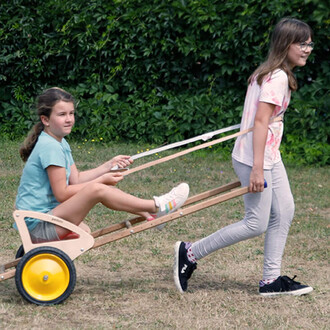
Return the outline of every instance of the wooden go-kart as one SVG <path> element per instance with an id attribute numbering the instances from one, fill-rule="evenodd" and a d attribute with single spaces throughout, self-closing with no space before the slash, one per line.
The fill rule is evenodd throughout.
<path id="1" fill-rule="evenodd" d="M 243 186 L 237 181 L 219 187 L 188 198 L 182 208 L 174 212 L 151 221 L 147 221 L 141 217 L 136 217 L 126 221 L 95 231 L 90 234 L 74 224 L 49 214 L 29 211 L 16 210 L 13 214 L 23 244 L 18 251 L 14 261 L 0 265 L 0 282 L 10 278 L 15 277 L 16 286 L 19 293 L 29 302 L 40 305 L 49 305 L 61 303 L 68 298 L 74 289 L 76 281 L 76 271 L 73 261 L 79 256 L 89 250 L 163 224 L 244 194 L 248 192 L 248 188 Z M 67 229 L 73 233 L 59 241 L 54 241 L 35 244 L 31 240 L 30 235 L 24 220 L 27 216 L 49 222 Z M 156 160 L 126 171 L 122 175 L 127 175 L 183 155 L 193 151 L 198 150 L 249 132 L 249 129 L 206 143 L 194 147 L 160 159 Z"/>
<path id="2" fill-rule="evenodd" d="M 230 199 L 247 193 L 247 187 L 239 188 L 241 182 L 234 182 L 188 198 L 182 209 L 148 222 L 144 218 L 138 217 L 95 231 L 90 234 L 79 227 L 60 218 L 47 214 L 37 212 L 16 210 L 13 214 L 23 244 L 17 252 L 17 258 L 13 261 L 0 266 L 0 282 L 10 278 L 15 277 L 16 286 L 19 293 L 29 302 L 40 305 L 49 305 L 61 303 L 70 296 L 75 286 L 76 280 L 76 272 L 73 260 L 87 251 L 160 225 Z M 31 240 L 30 235 L 24 220 L 26 216 L 50 222 L 70 230 L 72 234 L 67 236 L 64 240 L 34 244 Z"/>

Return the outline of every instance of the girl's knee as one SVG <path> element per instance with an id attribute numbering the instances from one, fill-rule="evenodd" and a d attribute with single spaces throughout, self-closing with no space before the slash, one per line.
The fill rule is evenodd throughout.
<path id="1" fill-rule="evenodd" d="M 289 220 L 290 226 L 294 217 L 295 209 L 295 205 L 293 200 L 292 199 L 292 203 L 290 203 L 285 210 L 287 217 Z"/>
<path id="2" fill-rule="evenodd" d="M 109 187 L 101 183 L 96 183 L 95 182 L 87 184 L 83 190 L 84 192 L 85 193 L 89 195 L 91 199 L 96 199 L 98 202 L 103 197 L 106 190 L 110 188 Z"/>
<path id="3" fill-rule="evenodd" d="M 264 223 L 260 224 L 257 228 L 253 229 L 254 236 L 259 236 L 263 234 L 267 231 L 268 225 L 268 223 Z"/>
<path id="4" fill-rule="evenodd" d="M 293 219 L 295 211 L 295 206 L 293 196 L 291 195 L 292 196 L 288 196 L 288 197 L 282 205 L 281 205 L 279 214 L 281 214 L 281 217 L 285 219 L 287 219 L 291 222 Z"/>
<path id="5" fill-rule="evenodd" d="M 245 219 L 245 223 L 247 227 L 250 232 L 251 236 L 253 236 L 253 237 L 261 235 L 267 231 L 268 223 L 269 222 L 264 220 L 264 219 L 257 217 L 253 217 L 249 219 Z"/>

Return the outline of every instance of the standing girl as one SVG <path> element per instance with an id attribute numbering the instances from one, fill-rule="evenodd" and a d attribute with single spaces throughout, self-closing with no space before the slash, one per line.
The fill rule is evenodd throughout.
<path id="1" fill-rule="evenodd" d="M 75 121 L 75 110 L 73 97 L 65 91 L 59 88 L 49 88 L 38 99 L 37 111 L 40 121 L 34 126 L 20 150 L 21 158 L 26 162 L 21 179 L 16 200 L 16 209 L 27 210 L 49 213 L 81 226 L 88 231 L 88 226 L 81 223 L 95 204 L 100 203 L 110 209 L 128 212 L 142 216 L 149 220 L 159 217 L 175 210 L 183 205 L 189 194 L 189 186 L 184 182 L 166 194 L 149 200 L 141 199 L 126 193 L 115 187 L 117 183 L 123 179 L 123 175 L 118 172 L 110 172 L 111 168 L 117 165 L 122 169 L 132 163 L 130 156 L 117 156 L 98 167 L 87 171 L 79 172 L 73 160 L 70 147 L 64 137 L 70 133 Z M 69 234 L 68 230 L 48 222 L 30 218 L 25 219 L 33 243 L 62 239 Z"/>
<path id="2" fill-rule="evenodd" d="M 286 276 L 281 276 L 281 261 L 288 233 L 294 214 L 294 203 L 287 176 L 280 154 L 279 149 L 283 131 L 283 121 L 272 120 L 283 116 L 289 104 L 291 92 L 297 90 L 297 82 L 292 70 L 297 66 L 304 66 L 314 46 L 312 39 L 313 35 L 310 27 L 305 23 L 293 18 L 284 18 L 276 25 L 272 35 L 270 48 L 267 60 L 256 69 L 249 79 L 249 84 L 246 96 L 241 124 L 241 131 L 254 126 L 254 131 L 239 137 L 236 141 L 232 155 L 234 169 L 243 186 L 249 186 L 249 193 L 244 196 L 245 218 L 239 222 L 225 227 L 207 237 L 192 244 L 178 241 L 175 246 L 174 278 L 175 284 L 179 291 L 183 292 L 187 290 L 187 282 L 196 268 L 196 261 L 217 250 L 244 240 L 260 235 L 265 232 L 263 277 L 259 285 L 259 293 L 264 296 L 283 294 L 299 295 L 311 292 L 312 288 L 295 281 Z M 264 178 L 268 184 L 268 188 L 264 189 Z"/>

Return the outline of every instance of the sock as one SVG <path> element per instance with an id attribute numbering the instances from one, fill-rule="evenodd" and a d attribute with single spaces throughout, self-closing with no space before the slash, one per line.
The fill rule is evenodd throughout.
<path id="1" fill-rule="evenodd" d="M 262 287 L 265 285 L 267 285 L 271 284 L 275 281 L 276 281 L 277 278 L 272 278 L 274 279 L 264 279 L 259 282 L 259 286 Z"/>
<path id="2" fill-rule="evenodd" d="M 154 196 L 153 198 L 155 203 L 156 208 L 158 209 L 160 207 L 159 203 L 158 196 Z"/>
<path id="3" fill-rule="evenodd" d="M 185 247 L 187 251 L 187 256 L 188 260 L 192 263 L 196 263 L 196 259 L 192 251 L 191 244 L 192 243 L 189 242 L 185 243 Z"/>

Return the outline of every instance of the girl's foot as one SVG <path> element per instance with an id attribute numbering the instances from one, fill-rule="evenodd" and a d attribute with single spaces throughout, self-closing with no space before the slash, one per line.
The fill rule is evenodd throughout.
<path id="1" fill-rule="evenodd" d="M 174 188 L 168 193 L 164 195 L 158 197 L 156 196 L 154 197 L 155 203 L 158 208 L 157 214 L 152 214 L 153 219 L 147 218 L 148 222 L 152 220 L 175 211 L 183 205 L 187 199 L 189 194 L 189 187 L 187 183 L 182 183 Z M 159 230 L 161 230 L 166 226 L 166 222 L 155 227 Z"/>
<path id="2" fill-rule="evenodd" d="M 189 185 L 186 183 L 181 183 L 176 187 L 172 189 L 169 193 L 159 196 L 154 196 L 155 203 L 158 210 L 156 215 L 153 215 L 155 219 L 165 215 L 173 212 L 180 208 L 184 204 L 188 197 L 189 193 Z"/>
<path id="3" fill-rule="evenodd" d="M 313 289 L 312 287 L 305 285 L 300 284 L 300 282 L 298 282 L 294 281 L 294 280 L 296 276 L 295 275 L 292 279 L 286 276 L 279 276 L 275 281 L 270 284 L 260 284 L 259 290 L 259 294 L 263 296 L 286 295 L 302 295 L 310 293 Z"/>
<path id="4" fill-rule="evenodd" d="M 190 243 L 187 243 L 179 241 L 175 244 L 173 272 L 174 280 L 177 289 L 182 293 L 187 290 L 188 282 L 193 272 L 197 267 L 197 263 L 190 262 L 187 254 Z"/>

